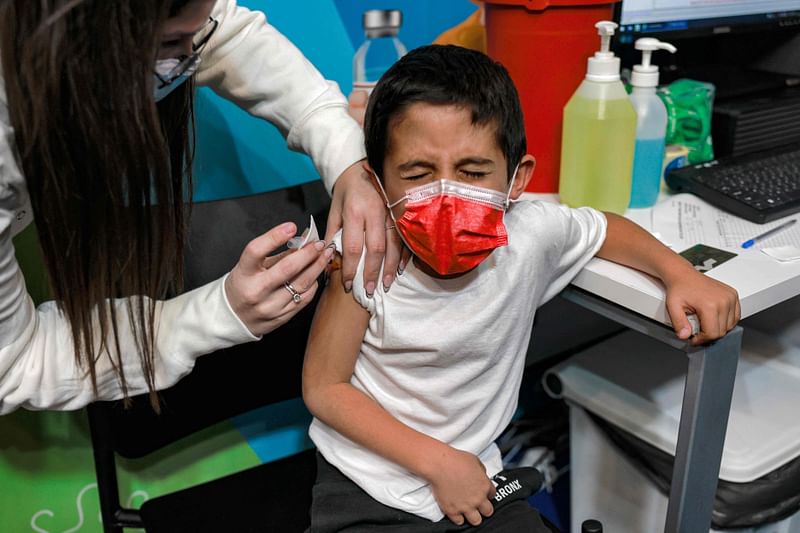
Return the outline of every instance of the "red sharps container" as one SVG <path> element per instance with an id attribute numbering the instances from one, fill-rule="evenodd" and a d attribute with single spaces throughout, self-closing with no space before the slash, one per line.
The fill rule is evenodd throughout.
<path id="1" fill-rule="evenodd" d="M 613 15 L 613 5 L 619 0 L 485 0 L 485 20 L 488 54 L 507 68 L 518 89 L 525 118 L 528 152 L 537 158 L 536 170 L 527 190 L 534 192 L 558 192 L 563 108 L 585 76 L 587 60 L 596 51 L 598 38 L 595 23 L 602 20 L 610 20 Z"/>

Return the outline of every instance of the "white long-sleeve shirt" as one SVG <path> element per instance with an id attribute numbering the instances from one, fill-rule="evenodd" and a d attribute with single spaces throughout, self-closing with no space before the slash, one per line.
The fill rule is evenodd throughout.
<path id="1" fill-rule="evenodd" d="M 335 84 L 326 80 L 295 47 L 267 22 L 263 14 L 237 6 L 235 0 L 218 0 L 211 15 L 220 23 L 204 52 L 196 80 L 250 112 L 275 124 L 287 140 L 288 147 L 310 154 L 329 191 L 342 171 L 364 157 L 362 129 L 347 115 L 347 102 Z M 25 180 L 16 164 L 13 132 L 10 123 L 4 84 L 0 77 L 0 415 L 22 407 L 33 409 L 77 409 L 96 399 L 116 399 L 123 396 L 116 373 L 105 354 L 96 364 L 98 395 L 95 399 L 86 370 L 77 366 L 68 322 L 53 301 L 34 307 L 14 254 L 12 237 L 33 220 Z M 224 277 L 202 287 L 156 305 L 156 388 L 166 388 L 191 371 L 197 356 L 236 344 L 256 340 L 232 310 L 224 293 Z M 123 361 L 129 394 L 134 395 L 147 391 L 125 306 L 125 299 L 115 300 Z"/>

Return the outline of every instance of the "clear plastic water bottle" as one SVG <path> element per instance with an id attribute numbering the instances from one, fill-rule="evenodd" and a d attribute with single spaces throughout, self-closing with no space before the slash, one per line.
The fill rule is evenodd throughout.
<path id="1" fill-rule="evenodd" d="M 407 52 L 406 47 L 397 37 L 402 21 L 402 14 L 400 10 L 368 10 L 363 13 L 362 23 L 365 33 L 365 40 L 358 49 L 353 60 L 353 91 L 364 91 L 369 95 L 379 79 L 387 69 Z"/>

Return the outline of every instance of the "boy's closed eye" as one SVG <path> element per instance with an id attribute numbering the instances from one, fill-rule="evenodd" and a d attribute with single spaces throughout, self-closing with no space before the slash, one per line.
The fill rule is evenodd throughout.
<path id="1" fill-rule="evenodd" d="M 491 171 L 479 170 L 468 170 L 462 169 L 457 172 L 462 176 L 471 180 L 479 180 L 491 174 Z M 433 173 L 429 171 L 426 171 L 421 173 L 414 173 L 410 175 L 401 176 L 401 179 L 411 181 L 420 180 L 427 177 L 433 177 Z M 447 177 L 443 176 L 435 179 L 448 179 Z"/>
<path id="2" fill-rule="evenodd" d="M 459 172 L 468 178 L 473 179 L 477 179 L 475 180 L 481 179 L 487 176 L 492 173 L 490 171 L 482 170 L 471 170 L 463 169 Z"/>
<path id="3" fill-rule="evenodd" d="M 467 178 L 476 179 L 480 179 L 493 174 L 496 169 L 496 165 L 493 159 L 476 156 L 462 158 L 457 164 L 458 174 Z"/>
<path id="4" fill-rule="evenodd" d="M 422 179 L 431 176 L 432 173 L 428 171 L 421 173 L 410 174 L 412 175 L 401 176 L 401 179 L 406 180 L 413 181 Z"/>
<path id="5" fill-rule="evenodd" d="M 400 179 L 412 181 L 419 180 L 428 177 L 432 177 L 435 172 L 436 168 L 434 164 L 424 160 L 412 160 L 401 164 L 398 168 Z"/>

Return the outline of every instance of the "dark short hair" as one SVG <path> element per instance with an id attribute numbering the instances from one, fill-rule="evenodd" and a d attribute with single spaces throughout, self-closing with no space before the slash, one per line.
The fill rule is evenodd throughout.
<path id="1" fill-rule="evenodd" d="M 471 111 L 473 125 L 496 125 L 496 141 L 506 158 L 508 179 L 527 150 L 523 117 L 517 91 L 506 69 L 483 53 L 452 45 L 429 45 L 412 50 L 388 69 L 378 82 L 370 97 L 365 116 L 365 142 L 368 162 L 383 180 L 383 166 L 388 147 L 388 127 L 391 119 L 411 105 L 417 103 L 462 106 Z"/>

